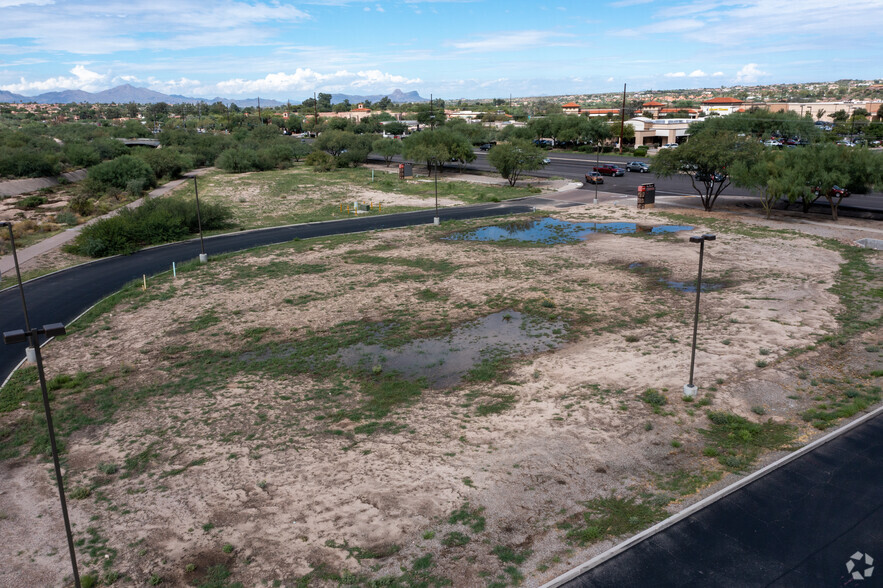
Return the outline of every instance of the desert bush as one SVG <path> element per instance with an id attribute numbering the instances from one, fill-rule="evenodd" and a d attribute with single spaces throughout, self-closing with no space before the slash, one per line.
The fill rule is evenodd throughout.
<path id="1" fill-rule="evenodd" d="M 124 155 L 97 165 L 89 169 L 87 179 L 89 183 L 89 187 L 97 191 L 113 187 L 124 191 L 131 180 L 143 180 L 144 187 L 153 187 L 156 182 L 156 177 L 152 168 L 142 159 L 129 155 Z"/>
<path id="2" fill-rule="evenodd" d="M 94 203 L 88 195 L 84 194 L 77 194 L 70 199 L 68 206 L 73 213 L 85 216 L 91 215 L 94 209 Z"/>
<path id="3" fill-rule="evenodd" d="M 141 149 L 137 152 L 136 156 L 145 161 L 151 168 L 154 172 L 157 178 L 177 179 L 183 172 L 188 171 L 193 168 L 193 158 L 181 152 L 179 148 L 173 147 L 172 148 L 152 149 Z"/>
<path id="4" fill-rule="evenodd" d="M 337 167 L 336 159 L 331 155 L 323 151 L 313 151 L 304 160 L 306 164 L 311 166 L 315 171 L 322 172 L 329 172 Z"/>
<path id="5" fill-rule="evenodd" d="M 244 148 L 234 148 L 227 150 L 220 154 L 215 163 L 216 166 L 229 173 L 242 173 L 257 170 L 257 154 L 255 150 Z"/>
<path id="6" fill-rule="evenodd" d="M 36 195 L 32 195 L 24 198 L 18 202 L 18 206 L 22 208 L 29 209 L 33 209 L 48 202 L 47 198 L 43 196 Z"/>
<path id="7" fill-rule="evenodd" d="M 130 253 L 149 245 L 178 240 L 198 231 L 195 200 L 187 200 L 179 198 L 157 198 L 148 200 L 141 206 L 135 209 L 123 209 L 118 215 L 101 220 L 94 224 L 85 227 L 69 248 L 71 252 L 96 257 Z M 229 208 L 219 205 L 201 203 L 202 226 L 205 231 L 221 228 L 227 225 L 232 217 L 232 213 Z"/>
<path id="8" fill-rule="evenodd" d="M 79 223 L 77 215 L 67 209 L 56 214 L 55 218 L 55 222 L 61 224 L 71 226 L 75 226 Z"/>
<path id="9" fill-rule="evenodd" d="M 96 165 L 101 162 L 102 159 L 100 154 L 96 148 L 90 145 L 82 143 L 69 143 L 65 145 L 63 150 L 64 158 L 69 165 L 76 167 L 88 167 Z"/>

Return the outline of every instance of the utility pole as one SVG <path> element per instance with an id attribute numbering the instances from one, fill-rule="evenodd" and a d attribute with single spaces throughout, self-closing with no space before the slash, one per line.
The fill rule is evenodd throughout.
<path id="1" fill-rule="evenodd" d="M 621 112 L 621 127 L 619 141 L 619 152 L 622 156 L 623 148 L 624 121 L 625 110 L 626 90 L 626 84 L 624 84 Z"/>
<path id="2" fill-rule="evenodd" d="M 259 123 L 261 125 L 263 125 L 263 122 L 261 114 L 261 108 L 259 95 L 257 99 L 258 101 Z"/>

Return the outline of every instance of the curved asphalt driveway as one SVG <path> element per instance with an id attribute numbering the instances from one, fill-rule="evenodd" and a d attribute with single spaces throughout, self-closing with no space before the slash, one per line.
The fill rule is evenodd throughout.
<path id="1" fill-rule="evenodd" d="M 196 259 L 200 252 L 199 239 L 141 250 L 131 255 L 107 258 L 57 272 L 26 282 L 24 287 L 32 329 L 56 322 L 67 324 L 97 302 L 133 280 L 170 270 L 173 262 L 179 263 Z M 264 229 L 215 236 L 205 239 L 205 248 L 209 256 L 299 239 L 433 223 L 435 211 L 431 209 L 405 213 L 365 217 Z M 524 203 L 494 203 L 452 208 L 439 209 L 440 220 L 457 220 L 529 212 L 533 207 Z M 15 287 L 0 291 L 0 332 L 25 328 L 19 289 Z M 0 383 L 4 380 L 25 355 L 25 343 L 0 346 Z"/>

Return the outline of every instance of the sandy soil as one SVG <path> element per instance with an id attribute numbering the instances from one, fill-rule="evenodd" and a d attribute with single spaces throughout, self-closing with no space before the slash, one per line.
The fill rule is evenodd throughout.
<path id="1" fill-rule="evenodd" d="M 714 410 L 728 410 L 756 421 L 794 422 L 802 443 L 817 433 L 798 417 L 814 400 L 805 371 L 816 377 L 860 377 L 881 366 L 874 346 L 883 336 L 874 331 L 843 347 L 787 355 L 836 329 L 840 300 L 830 291 L 843 258 L 812 235 L 853 240 L 850 230 L 750 217 L 743 224 L 727 213 L 697 214 L 707 225 L 666 237 L 597 234 L 578 243 L 548 247 L 517 247 L 439 239 L 453 229 L 445 226 L 377 232 L 337 246 L 327 242 L 238 256 L 151 286 L 153 298 L 132 308 L 124 304 L 89 327 L 45 349 L 48 375 L 98 369 L 121 374 L 113 383 L 130 391 L 159 386 L 148 399 L 116 414 L 111 423 L 76 431 L 67 443 L 67 488 L 94 488 L 90 497 L 69 502 L 76 537 L 87 541 L 79 551 L 81 570 L 102 573 L 105 558 L 124 576 L 117 585 L 144 585 L 153 574 L 169 585 L 197 584 L 211 566 L 223 564 L 247 587 L 277 582 L 288 587 L 313 570 L 313 586 L 338 585 L 321 574 L 360 574 L 364 579 L 400 574 L 428 552 L 434 556 L 428 572 L 463 587 L 519 582 L 493 550 L 501 545 L 529 555 L 517 566 L 526 586 L 538 586 L 614 543 L 614 537 L 583 548 L 567 542 L 558 524 L 581 512 L 586 499 L 658 492 L 659 481 L 680 471 L 704 473 L 722 471 L 716 460 L 702 455 L 705 413 L 680 398 L 689 368 L 694 295 L 663 287 L 627 266 L 636 262 L 668 271 L 672 280 L 687 281 L 695 276 L 699 250 L 687 237 L 713 230 L 719 239 L 706 247 L 704 278 L 726 287 L 703 295 L 695 380 Z M 455 325 L 521 304 L 558 309 L 565 318 L 586 317 L 572 324 L 569 343 L 547 352 L 519 358 L 503 381 L 465 384 L 446 390 L 425 390 L 415 404 L 398 406 L 386 419 L 401 430 L 359 435 L 356 420 L 325 421 L 331 411 L 360 404 L 359 382 L 346 371 L 328 380 L 299 373 L 237 372 L 218 381 L 206 375 L 184 393 L 174 364 L 190 350 L 207 354 L 245 349 L 253 329 L 266 327 L 263 341 L 296 342 L 313 333 L 334 334 L 345 321 L 405 318 L 417 325 L 440 318 Z M 70 571 L 57 500 L 46 463 L 27 457 L 0 463 L 0 536 L 7 538 L 0 545 L 0 584 L 7 586 L 61 585 Z M 555 218 L 576 221 L 636 221 L 648 225 L 671 224 L 661 214 L 613 206 L 554 211 Z M 352 261 L 359 254 L 404 260 L 444 260 L 456 268 L 443 274 L 407 266 Z M 668 413 L 655 414 L 637 396 L 650 386 L 666 395 Z M 668 504 L 671 513 L 735 478 L 726 472 L 720 481 Z M 269 270 L 281 264 L 324 265 L 324 273 L 280 275 Z M 481 530 L 447 519 L 468 503 L 466 510 L 487 520 Z M 475 408 L 496 398 L 510 398 L 509 408 L 481 417 Z M 125 470 L 123 463 L 140 453 L 150 456 L 143 471 Z M 115 552 L 86 553 L 96 533 Z M 194 316 L 221 316 L 221 321 L 194 331 Z M 472 538 L 465 546 L 443 544 L 454 530 Z M 119 464 L 120 473 L 102 475 L 100 464 Z M 439 295 L 429 300 L 419 297 L 425 289 Z M 241 267 L 268 269 L 241 275 Z M 383 557 L 363 558 L 368 549 Z"/>

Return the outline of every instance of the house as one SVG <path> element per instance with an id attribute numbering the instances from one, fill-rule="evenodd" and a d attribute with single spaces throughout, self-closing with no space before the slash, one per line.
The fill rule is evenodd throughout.
<path id="1" fill-rule="evenodd" d="M 569 103 L 562 105 L 562 110 L 565 115 L 577 115 L 581 114 L 581 109 L 580 105 L 574 102 L 569 102 Z"/>

